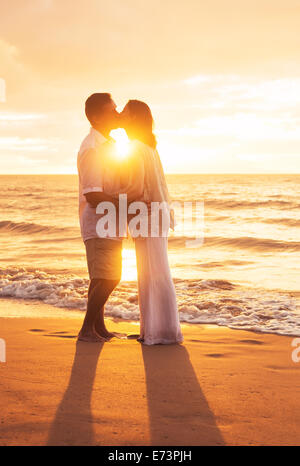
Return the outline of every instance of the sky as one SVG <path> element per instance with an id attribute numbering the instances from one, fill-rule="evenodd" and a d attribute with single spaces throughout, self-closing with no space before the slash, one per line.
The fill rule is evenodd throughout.
<path id="1" fill-rule="evenodd" d="M 166 173 L 300 173 L 300 0 L 135 0 L 12 0 L 3 2 L 0 7 L 0 173 L 75 173 L 78 147 L 90 128 L 84 114 L 84 101 L 92 92 L 111 92 L 119 110 L 133 97 L 147 102 L 153 113 L 159 151 Z"/>

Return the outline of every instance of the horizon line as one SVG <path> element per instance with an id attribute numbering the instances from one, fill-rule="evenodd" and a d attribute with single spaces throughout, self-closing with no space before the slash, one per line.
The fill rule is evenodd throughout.
<path id="1" fill-rule="evenodd" d="M 300 172 L 296 172 L 291 173 L 285 172 L 284 173 L 278 172 L 261 172 L 257 173 L 249 172 L 214 172 L 180 173 L 169 173 L 165 172 L 165 175 L 175 175 L 180 176 L 195 175 L 300 175 Z M 34 176 L 32 175 L 39 176 L 78 176 L 78 173 L 0 173 L 0 176 L 13 176 L 17 175 L 22 176 Z"/>

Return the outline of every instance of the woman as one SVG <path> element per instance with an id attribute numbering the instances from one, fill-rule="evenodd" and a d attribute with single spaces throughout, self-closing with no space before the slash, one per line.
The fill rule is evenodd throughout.
<path id="1" fill-rule="evenodd" d="M 119 167 L 119 185 L 117 189 L 115 182 L 105 187 L 105 191 L 114 194 L 123 192 L 128 194 L 128 200 L 138 198 L 143 201 L 149 206 L 151 202 L 160 202 L 165 207 L 163 217 L 167 212 L 168 225 L 161 219 L 159 228 L 155 225 L 158 215 L 151 212 L 148 219 L 148 234 L 151 230 L 152 224 L 155 237 L 145 234 L 137 237 L 129 220 L 129 229 L 135 240 L 136 257 L 137 263 L 140 318 L 140 336 L 138 340 L 147 345 L 181 343 L 183 339 L 181 332 L 174 284 L 172 280 L 168 261 L 167 244 L 167 232 L 169 225 L 174 228 L 173 214 L 168 207 L 170 200 L 167 186 L 161 162 L 156 147 L 156 140 L 152 130 L 153 126 L 153 118 L 149 107 L 143 102 L 136 100 L 130 100 L 120 115 L 122 125 L 126 131 L 129 139 L 132 143 L 132 152 L 126 162 Z"/>

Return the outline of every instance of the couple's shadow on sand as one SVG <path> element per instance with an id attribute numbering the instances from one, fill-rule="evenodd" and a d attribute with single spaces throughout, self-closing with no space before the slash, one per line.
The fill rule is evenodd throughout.
<path id="1" fill-rule="evenodd" d="M 208 404 L 199 384 L 187 351 L 184 346 L 176 345 L 150 347 L 141 345 L 145 371 L 150 435 L 150 445 L 224 445 L 224 441 L 215 421 L 215 417 Z M 69 383 L 62 400 L 56 412 L 55 418 L 51 426 L 47 445 L 97 445 L 101 439 L 95 438 L 93 426 L 93 417 L 91 409 L 91 399 L 96 371 L 103 344 L 92 344 L 79 342 L 76 347 L 76 351 Z M 111 391 L 113 396 L 113 385 Z"/>

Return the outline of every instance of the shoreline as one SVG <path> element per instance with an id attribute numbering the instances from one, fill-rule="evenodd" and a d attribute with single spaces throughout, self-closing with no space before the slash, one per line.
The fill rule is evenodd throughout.
<path id="1" fill-rule="evenodd" d="M 9 308 L 14 306 L 31 307 L 31 317 L 0 318 L 0 337 L 6 341 L 7 363 L 0 363 L 0 407 L 2 415 L 0 445 L 229 445 L 300 445 L 300 424 L 299 375 L 300 363 L 294 363 L 291 358 L 293 337 L 257 333 L 210 325 L 183 324 L 184 344 L 146 347 L 133 340 L 114 340 L 106 344 L 75 343 L 82 315 L 77 310 L 77 317 L 47 316 L 47 305 L 40 302 L 17 302 L 1 298 L 1 305 Z M 108 320 L 108 325 L 111 330 L 136 334 L 138 323 Z"/>
<path id="2" fill-rule="evenodd" d="M 30 318 L 69 319 L 78 319 L 83 320 L 85 312 L 85 310 L 75 308 L 59 307 L 54 304 L 50 304 L 38 299 L 28 299 L 12 297 L 0 296 L 0 318 L 8 318 L 15 319 Z M 206 326 L 220 328 L 226 328 L 235 331 L 243 331 L 259 335 L 274 335 L 293 338 L 300 338 L 299 330 L 295 330 L 295 333 L 283 333 L 280 329 L 280 331 L 265 330 L 245 327 L 231 326 L 227 323 L 222 324 L 215 322 L 202 322 L 181 320 L 180 323 L 182 327 Z M 128 319 L 119 316 L 111 315 L 110 316 L 108 311 L 105 317 L 107 322 L 118 323 L 139 326 L 139 319 L 132 318 Z M 291 297 L 300 298 L 300 292 L 293 294 L 289 293 Z M 6 311 L 2 312 L 1 306 L 6 306 Z M 114 303 L 108 302 L 108 306 L 114 306 Z"/>

